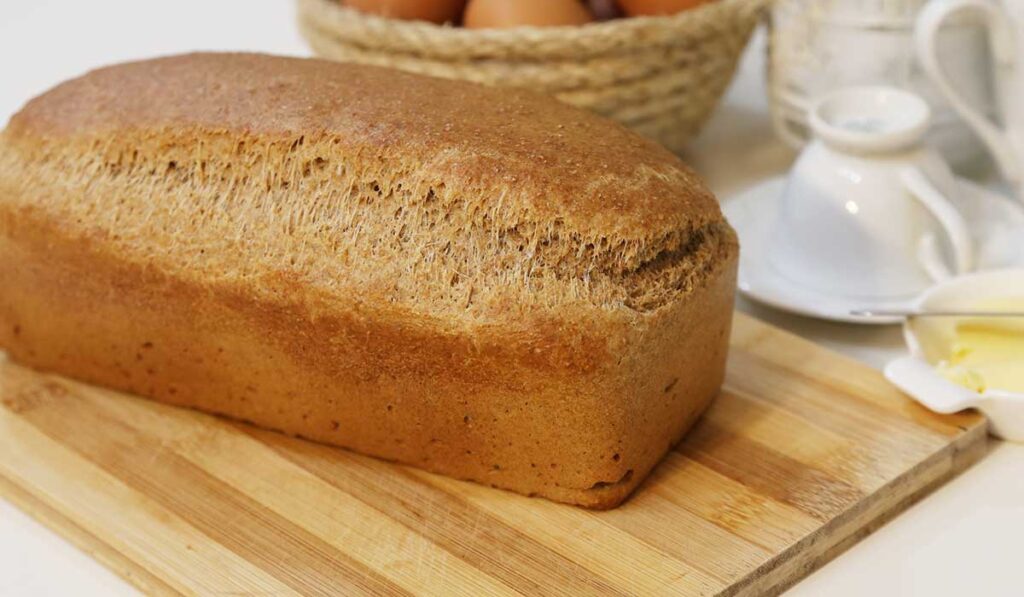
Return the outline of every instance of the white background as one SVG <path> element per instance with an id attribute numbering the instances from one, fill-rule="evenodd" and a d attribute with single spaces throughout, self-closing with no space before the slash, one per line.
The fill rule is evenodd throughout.
<path id="1" fill-rule="evenodd" d="M 808 578 L 791 591 L 797 595 L 1024 595 L 1024 447 L 996 443 L 983 461 Z M 198 49 L 254 50 L 297 55 L 309 53 L 294 26 L 293 6 L 289 0 L 186 0 L 151 2 L 135 0 L 2 0 L 0 12 L 0 122 L 5 120 L 26 100 L 62 80 L 101 64 Z M 767 119 L 763 88 L 763 37 L 758 37 L 748 52 L 740 74 L 723 107 L 687 156 L 723 199 L 761 178 L 784 171 L 793 156 L 773 138 Z M 0 595 L 132 595 L 132 589 L 86 555 L 0 499 Z M 867 328 L 821 323 L 762 309 L 741 302 L 742 309 L 877 366 L 901 350 L 900 335 L 895 328 Z"/>

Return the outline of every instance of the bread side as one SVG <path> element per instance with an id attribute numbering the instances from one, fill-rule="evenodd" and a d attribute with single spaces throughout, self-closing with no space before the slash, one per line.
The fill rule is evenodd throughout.
<path id="1" fill-rule="evenodd" d="M 735 272 L 736 240 L 707 190 L 674 157 L 615 125 L 542 98 L 362 67 L 248 55 L 195 55 L 109 68 L 69 83 L 30 103 L 11 123 L 0 141 L 0 245 L 5 288 L 0 289 L 0 345 L 22 362 L 173 403 L 186 405 L 477 481 L 595 507 L 621 502 L 710 400 L 721 381 Z"/>

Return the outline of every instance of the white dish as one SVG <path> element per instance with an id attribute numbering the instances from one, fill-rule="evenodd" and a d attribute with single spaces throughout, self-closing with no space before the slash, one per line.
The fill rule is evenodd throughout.
<path id="1" fill-rule="evenodd" d="M 990 389 L 980 394 L 950 382 L 935 371 L 934 362 L 953 339 L 956 320 L 951 318 L 923 318 L 904 324 L 904 335 L 911 355 L 891 361 L 884 370 L 888 380 L 932 411 L 943 413 L 953 413 L 969 408 L 977 408 L 990 419 L 990 431 L 996 436 L 1012 441 L 1024 442 L 1024 393 Z M 922 310 L 969 309 L 980 300 L 1001 297 L 1024 296 L 1024 269 L 1008 269 L 971 274 L 940 284 L 923 294 L 913 306 Z"/>
<path id="2" fill-rule="evenodd" d="M 864 324 L 890 324 L 899 322 L 899 318 L 867 318 L 854 316 L 849 313 L 857 309 L 883 310 L 912 308 L 916 303 L 916 299 L 870 300 L 829 294 L 802 287 L 779 273 L 769 262 L 767 249 L 770 234 L 774 225 L 786 179 L 779 175 L 760 183 L 723 202 L 723 211 L 739 235 L 741 250 L 738 284 L 739 290 L 751 299 L 778 309 L 806 316 L 835 321 Z M 1024 266 L 1024 209 L 1005 197 L 964 179 L 958 179 L 964 193 L 956 205 L 967 222 L 976 246 L 976 263 L 979 271 Z"/>

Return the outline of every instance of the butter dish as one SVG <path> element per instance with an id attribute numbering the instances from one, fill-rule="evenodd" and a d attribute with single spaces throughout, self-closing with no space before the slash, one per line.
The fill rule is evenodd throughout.
<path id="1" fill-rule="evenodd" d="M 911 354 L 888 363 L 885 376 L 894 384 L 929 409 L 942 413 L 950 413 L 974 407 L 989 417 L 991 434 L 1007 440 L 1024 442 L 1024 393 L 1007 372 L 1019 371 L 1024 378 L 1024 358 L 1019 364 L 1019 369 L 1013 367 L 1012 360 L 1024 353 L 1024 348 L 1014 343 L 1024 344 L 1024 322 L 1009 318 L 990 329 L 988 334 L 975 334 L 969 341 L 991 343 L 985 346 L 958 346 L 958 342 L 963 343 L 963 320 L 950 318 L 920 318 L 906 321 L 903 332 Z M 1015 300 L 1024 305 L 1024 269 L 1019 268 L 983 272 L 955 278 L 932 288 L 919 298 L 916 305 L 919 310 L 968 309 L 995 302 L 1005 304 Z M 998 383 L 1006 387 L 996 387 L 984 379 L 985 365 L 964 361 L 976 369 L 961 368 L 957 363 L 965 350 L 974 351 L 988 359 L 1003 359 Z"/>

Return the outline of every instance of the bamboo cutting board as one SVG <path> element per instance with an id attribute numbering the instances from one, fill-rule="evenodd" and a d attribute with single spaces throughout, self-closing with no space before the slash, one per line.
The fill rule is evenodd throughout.
<path id="1" fill-rule="evenodd" d="M 983 453 L 985 421 L 977 415 L 933 416 L 899 394 L 875 371 L 750 318 L 737 315 L 726 390 L 700 424 L 626 504 L 613 512 L 592 512 L 477 486 L 33 372 L 6 362 L 0 368 L 0 492 L 148 593 L 371 594 L 749 594 L 778 592 L 821 565 Z"/>

